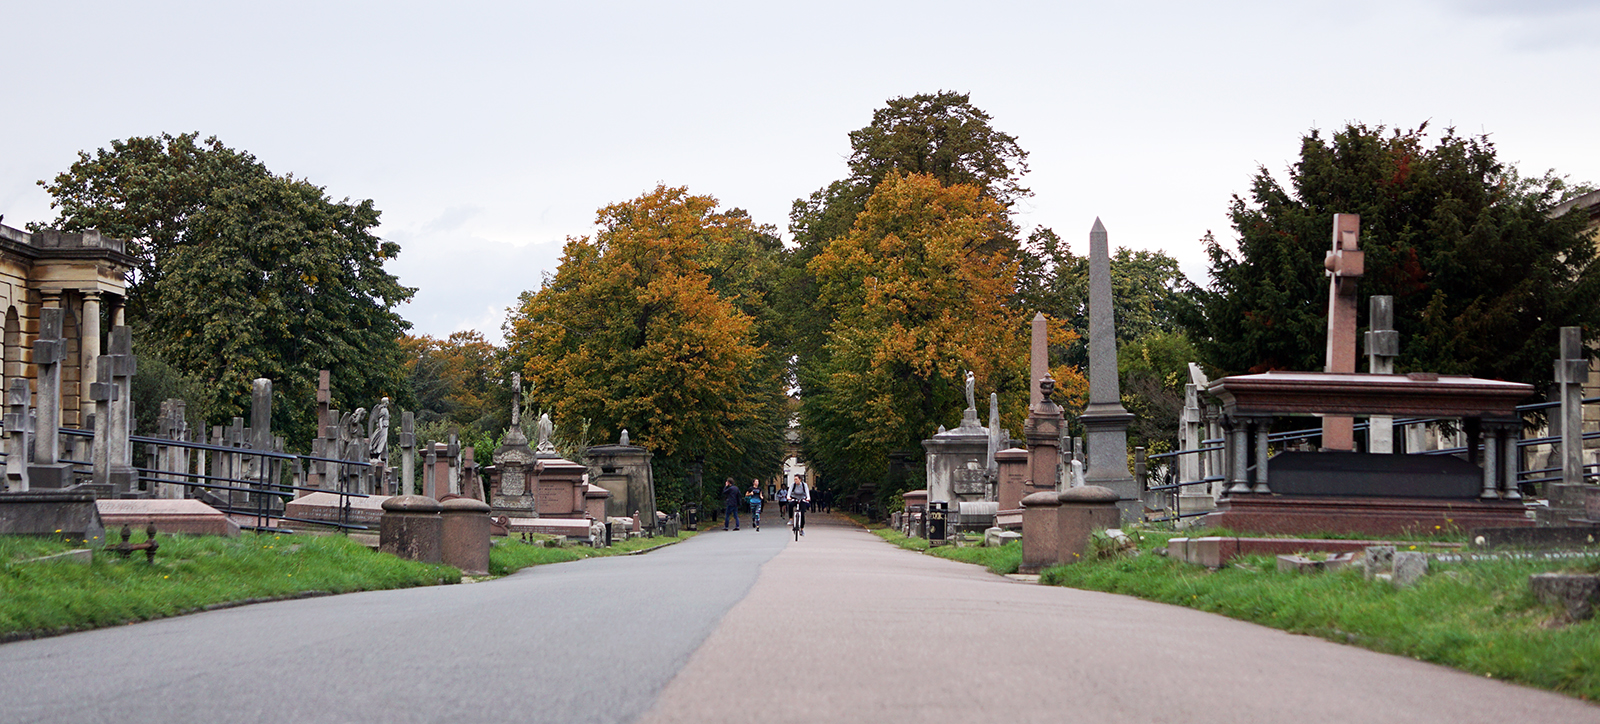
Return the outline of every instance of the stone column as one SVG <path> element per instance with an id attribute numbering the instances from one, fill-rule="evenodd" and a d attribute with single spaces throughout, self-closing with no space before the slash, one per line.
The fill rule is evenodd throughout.
<path id="1" fill-rule="evenodd" d="M 1271 418 L 1259 418 L 1247 420 L 1253 433 L 1256 459 L 1255 478 L 1255 484 L 1252 491 L 1256 494 L 1271 494 L 1268 482 L 1269 438 Z"/>
<path id="2" fill-rule="evenodd" d="M 1357 284 L 1364 271 L 1363 253 L 1359 249 L 1360 216 L 1355 214 L 1334 214 L 1332 248 L 1325 257 L 1325 267 L 1330 275 L 1325 373 L 1356 373 L 1355 362 L 1357 314 Z M 1324 416 L 1323 421 L 1322 448 L 1326 450 L 1349 451 L 1354 449 L 1352 418 L 1343 416 Z"/>
<path id="3" fill-rule="evenodd" d="M 1129 471 L 1126 432 L 1133 415 L 1127 412 L 1120 401 L 1112 289 L 1110 276 L 1108 234 L 1098 217 L 1090 233 L 1089 363 L 1090 401 L 1080 419 L 1085 429 L 1088 452 L 1086 483 L 1107 488 L 1117 493 L 1125 520 L 1142 519 L 1142 495 Z"/>
<path id="4" fill-rule="evenodd" d="M 1398 354 L 1398 333 L 1393 327 L 1393 297 L 1386 295 L 1374 295 L 1369 300 L 1369 331 L 1364 334 L 1370 374 L 1393 374 L 1395 358 Z M 1386 415 L 1374 415 L 1369 417 L 1368 440 L 1368 453 L 1394 453 L 1393 417 Z"/>
<path id="5" fill-rule="evenodd" d="M 1030 376 L 1029 385 L 1030 395 L 1029 410 L 1033 410 L 1040 402 L 1039 383 L 1048 373 L 1048 326 L 1046 316 L 1041 312 L 1037 312 L 1031 323 L 1030 368 Z"/>
<path id="6" fill-rule="evenodd" d="M 273 451 L 273 436 L 271 430 L 271 415 L 273 399 L 273 382 L 266 378 L 257 378 L 252 381 L 249 448 L 258 452 Z M 252 456 L 253 465 L 248 466 L 250 473 L 247 477 L 252 480 L 256 487 L 264 491 L 270 484 L 275 483 L 270 474 L 272 468 L 271 459 L 263 456 Z"/>
<path id="7" fill-rule="evenodd" d="M 82 315 L 80 321 L 80 379 L 81 387 L 80 402 L 80 428 L 86 428 L 89 417 L 96 410 L 90 388 L 97 380 L 97 360 L 101 353 L 100 336 L 100 309 L 101 293 L 97 291 L 85 291 L 82 305 Z"/>
<path id="8" fill-rule="evenodd" d="M 92 446 L 90 459 L 92 466 L 92 479 L 95 484 L 109 486 L 111 465 L 109 420 L 111 415 L 111 403 L 116 394 L 116 388 L 112 381 L 112 372 L 113 360 L 109 357 L 101 357 L 97 360 L 95 380 L 90 389 L 90 398 L 95 406 Z"/>

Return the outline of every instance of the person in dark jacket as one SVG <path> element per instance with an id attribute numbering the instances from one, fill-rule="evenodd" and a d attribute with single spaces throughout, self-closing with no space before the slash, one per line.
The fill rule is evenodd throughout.
<path id="1" fill-rule="evenodd" d="M 741 498 L 741 492 L 731 478 L 726 478 L 721 493 L 725 508 L 724 525 L 724 530 L 728 530 L 729 521 L 733 523 L 733 530 L 739 530 L 738 506 Z"/>

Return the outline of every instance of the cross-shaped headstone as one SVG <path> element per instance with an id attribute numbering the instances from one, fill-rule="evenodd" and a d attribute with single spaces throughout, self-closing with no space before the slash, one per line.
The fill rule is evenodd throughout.
<path id="1" fill-rule="evenodd" d="M 1325 373 L 1356 373 L 1357 284 L 1364 271 L 1363 252 L 1359 251 L 1360 217 L 1355 214 L 1335 214 L 1333 218 L 1332 248 L 1325 257 L 1325 266 L 1330 276 Z M 1328 416 L 1323 419 L 1322 445 L 1325 450 L 1353 450 L 1353 418 Z"/>

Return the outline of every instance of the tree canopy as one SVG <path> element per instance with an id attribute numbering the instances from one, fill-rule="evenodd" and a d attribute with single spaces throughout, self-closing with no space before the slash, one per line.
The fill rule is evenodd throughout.
<path id="1" fill-rule="evenodd" d="M 708 472 L 763 476 L 776 470 L 784 422 L 781 365 L 761 342 L 760 316 L 740 310 L 746 304 L 759 313 L 761 276 L 741 273 L 742 269 L 772 266 L 764 257 L 772 245 L 769 232 L 755 226 L 742 210 L 719 211 L 713 197 L 692 195 L 686 189 L 661 186 L 635 199 L 603 207 L 597 214 L 598 233 L 591 237 L 568 238 L 558 270 L 535 292 L 526 292 L 507 323 L 510 354 L 531 384 L 531 394 L 562 426 L 590 425 L 597 439 L 615 439 L 622 428 L 661 459 L 706 459 Z"/>
<path id="2" fill-rule="evenodd" d="M 1327 289 L 1323 260 L 1330 247 L 1332 214 L 1360 213 L 1366 273 L 1359 283 L 1359 314 L 1363 326 L 1371 294 L 1392 295 L 1402 344 L 1396 370 L 1467 374 L 1532 383 L 1541 388 L 1550 379 L 1559 326 L 1583 325 L 1592 336 L 1600 319 L 1600 270 L 1594 263 L 1596 252 L 1577 215 L 1548 216 L 1568 187 L 1560 177 L 1524 178 L 1500 160 L 1488 137 L 1466 137 L 1448 129 L 1430 147 L 1424 126 L 1408 132 L 1353 124 L 1327 138 L 1315 130 L 1304 137 L 1286 189 L 1264 168 L 1254 176 L 1248 197 L 1234 196 L 1229 213 L 1239 239 L 1236 253 L 1206 235 L 1212 281 L 1187 316 L 1202 333 L 1197 343 L 1211 364 L 1226 372 L 1323 368 Z"/>
<path id="3" fill-rule="evenodd" d="M 249 154 L 227 148 L 214 137 L 198 144 L 195 134 L 117 140 L 92 156 L 86 154 L 46 186 L 60 215 L 46 226 L 67 230 L 94 228 L 131 239 L 140 264 L 129 291 L 128 315 L 139 348 L 151 351 L 179 372 L 203 382 L 208 399 L 192 400 L 217 424 L 248 410 L 250 380 L 265 376 L 275 383 L 274 427 L 298 446 L 315 435 L 315 399 L 318 369 L 332 369 L 335 404 L 369 406 L 383 395 L 407 402 L 397 341 L 408 325 L 394 309 L 413 294 L 382 266 L 399 253 L 399 246 L 373 235 L 380 214 L 371 200 L 332 202 L 321 188 L 303 180 L 272 174 Z"/>
<path id="4" fill-rule="evenodd" d="M 1004 222 L 1002 205 L 970 185 L 945 186 L 929 175 L 894 173 L 880 184 L 848 234 L 832 241 L 808 266 L 820 285 L 817 303 L 831 320 L 826 358 L 806 371 L 801 417 L 813 459 L 848 486 L 876 481 L 886 475 L 889 453 L 905 451 L 920 455 L 920 444 L 939 424 L 956 424 L 963 406 L 964 371 L 972 370 L 980 388 L 1004 393 L 1010 419 L 1020 421 L 1027 396 L 1027 345 L 1024 313 L 1008 304 L 1015 286 L 1016 262 L 1005 250 L 986 250 L 986 242 Z M 1063 389 L 1075 388 L 1070 379 L 1063 381 Z"/>

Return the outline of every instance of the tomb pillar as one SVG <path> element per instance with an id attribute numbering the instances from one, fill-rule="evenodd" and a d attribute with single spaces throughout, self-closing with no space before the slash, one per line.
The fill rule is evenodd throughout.
<path id="1" fill-rule="evenodd" d="M 27 455 L 31 447 L 31 437 L 28 427 L 28 411 L 31 394 L 28 380 L 18 377 L 10 380 L 7 391 L 6 412 L 3 422 L 7 441 L 5 470 L 6 476 L 6 489 L 10 492 L 25 492 L 29 490 Z"/>
<path id="2" fill-rule="evenodd" d="M 64 341 L 62 337 L 63 310 L 59 308 L 59 295 L 50 295 L 45 298 L 48 305 L 53 299 L 56 306 L 48 306 L 41 310 L 40 333 L 33 346 L 33 357 L 37 378 L 37 411 L 33 463 L 29 468 L 28 477 L 33 487 L 57 489 L 72 485 L 72 472 L 70 466 L 59 462 L 60 390 L 60 364 L 63 357 Z"/>
<path id="3" fill-rule="evenodd" d="M 1255 418 L 1247 420 L 1253 433 L 1256 459 L 1254 493 L 1263 495 L 1271 493 L 1268 483 L 1269 437 L 1271 425 L 1271 418 Z"/>
<path id="4" fill-rule="evenodd" d="M 90 416 L 96 407 L 89 389 L 96 382 L 97 360 L 101 352 L 100 339 L 100 311 L 101 293 L 97 291 L 86 291 L 83 296 L 82 313 L 80 321 L 79 364 L 81 389 L 79 427 L 84 429 Z"/>

